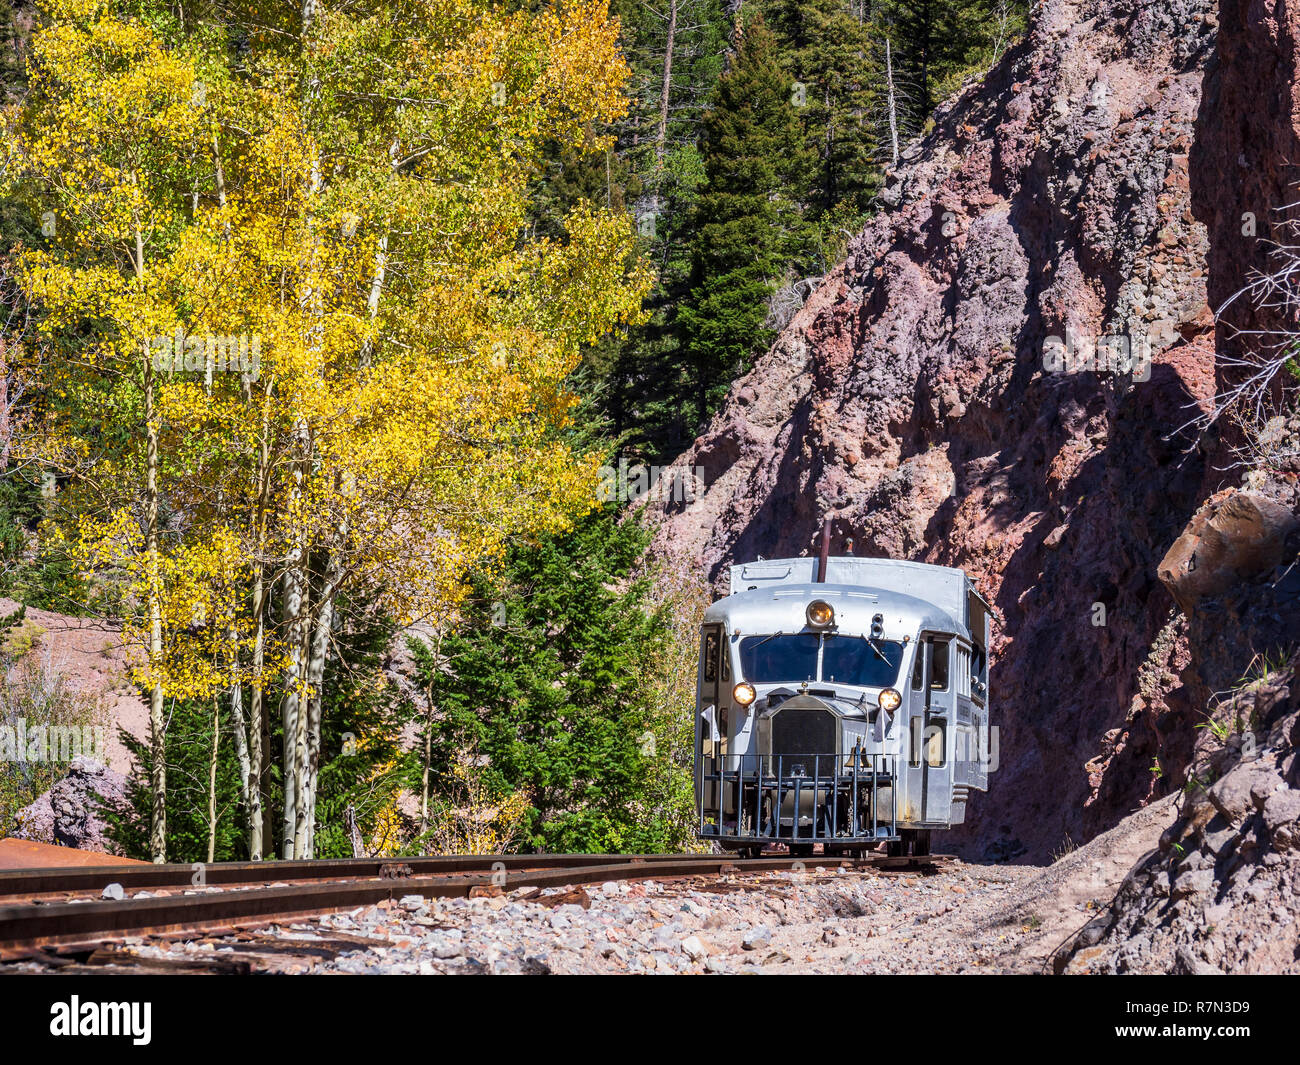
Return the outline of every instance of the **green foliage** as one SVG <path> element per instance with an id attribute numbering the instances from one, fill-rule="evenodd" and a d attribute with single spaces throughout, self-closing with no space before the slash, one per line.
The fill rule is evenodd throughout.
<path id="1" fill-rule="evenodd" d="M 92 599 L 91 589 L 74 564 L 61 549 L 42 545 L 34 564 L 21 572 L 14 589 L 14 594 L 28 605 L 70 616 L 89 616 L 93 610 L 89 605 Z"/>
<path id="2" fill-rule="evenodd" d="M 36 558 L 23 557 L 47 510 L 37 483 L 20 470 L 10 470 L 0 481 L 0 594 L 10 595 L 27 605 L 75 616 L 83 616 L 90 612 L 91 588 L 80 576 L 62 548 L 55 544 L 37 541 Z"/>
<path id="3" fill-rule="evenodd" d="M 1029 7 L 1028 0 L 878 0 L 871 12 L 881 34 L 889 34 L 894 44 L 897 65 L 912 90 L 908 103 L 909 126 L 918 127 L 924 124 L 939 101 L 959 87 L 964 78 L 987 67 L 1015 36 L 1023 32 Z"/>
<path id="4" fill-rule="evenodd" d="M 696 414 L 703 419 L 772 334 L 766 326 L 767 300 L 786 261 L 799 246 L 802 223 L 799 204 L 790 196 L 800 176 L 809 170 L 808 153 L 792 99 L 793 78 L 780 64 L 776 40 L 757 14 L 745 26 L 734 64 L 718 82 L 715 101 L 704 121 L 702 140 L 706 184 L 697 209 L 700 221 L 693 253 L 691 294 L 679 314 L 694 374 Z"/>
<path id="5" fill-rule="evenodd" d="M 394 806 L 401 787 L 410 785 L 413 756 L 402 748 L 402 729 L 410 717 L 411 706 L 387 679 L 382 669 L 394 632 L 392 624 L 384 620 L 360 618 L 348 631 L 339 634 L 339 652 L 327 665 L 322 716 L 321 757 L 315 852 L 317 858 L 354 856 L 347 828 L 347 811 L 351 808 L 363 841 L 374 839 L 376 826 Z"/>
<path id="6" fill-rule="evenodd" d="M 30 533 L 34 531 L 40 517 L 40 497 L 38 487 L 28 479 L 20 476 L 14 471 L 10 471 L 0 479 L 0 558 L 5 570 L 3 591 L 8 591 L 12 586 L 11 571 L 13 564 L 17 563 Z"/>
<path id="7" fill-rule="evenodd" d="M 401 752 L 401 731 L 409 710 L 393 687 L 383 681 L 381 666 L 393 629 L 388 622 L 365 618 L 337 635 L 339 651 L 326 670 L 315 855 L 319 857 L 352 857 L 344 812 L 351 806 L 363 839 L 370 840 L 376 824 L 410 776 L 409 756 Z M 213 741 L 213 709 L 211 701 L 172 701 L 167 704 L 167 856 L 172 862 L 206 861 L 208 841 L 209 763 Z M 243 832 L 239 772 L 228 698 L 223 696 L 218 743 L 216 861 L 247 860 L 249 855 Z M 110 835 L 127 857 L 150 859 L 150 746 L 121 731 L 120 736 L 134 758 L 128 780 L 127 811 L 109 817 Z M 264 789 L 267 821 L 277 829 L 268 839 L 269 850 L 274 852 L 283 804 L 279 774 L 269 774 Z M 267 742 L 278 747 L 284 742 L 280 716 L 272 705 Z"/>
<path id="8" fill-rule="evenodd" d="M 18 97 L 26 85 L 26 43 L 16 15 L 14 0 L 0 0 L 0 100 L 10 100 Z"/>
<path id="9" fill-rule="evenodd" d="M 868 219 L 884 166 L 892 161 L 885 45 L 891 43 L 896 126 L 901 143 L 926 126 L 935 104 L 973 73 L 986 69 L 1024 29 L 1028 0 L 760 0 L 741 9 L 745 25 L 731 22 L 730 7 L 715 0 L 677 0 L 665 127 L 660 133 L 672 1 L 653 5 L 617 0 L 612 7 L 622 20 L 622 46 L 633 70 L 632 109 L 618 128 L 617 150 L 583 186 L 624 204 L 641 222 L 644 250 L 659 276 L 646 305 L 646 323 L 589 349 L 578 386 L 585 397 L 584 419 L 607 428 L 629 456 L 651 463 L 669 461 L 688 447 L 730 387 L 789 315 L 769 315 L 769 301 L 778 285 L 803 284 L 798 293 L 778 302 L 796 308 L 811 284 L 842 260 L 847 242 Z M 768 62 L 803 87 L 791 117 L 760 73 Z M 538 184 L 538 195 L 564 198 L 561 186 L 577 182 L 560 159 Z M 770 34 L 761 60 L 746 37 L 761 16 Z M 761 117 L 748 113 L 765 93 L 772 101 Z M 775 145 L 796 136 L 799 148 Z"/>
<path id="10" fill-rule="evenodd" d="M 165 739 L 167 774 L 167 860 L 182 863 L 206 861 L 208 850 L 209 765 L 214 738 L 212 702 L 202 700 L 170 700 L 165 709 L 167 724 Z M 132 768 L 128 775 L 125 809 L 107 814 L 108 834 L 124 856 L 149 861 L 151 854 L 149 842 L 152 801 L 150 786 L 151 746 L 119 728 L 119 737 L 132 755 Z M 218 738 L 216 796 L 217 823 L 214 856 L 217 861 L 247 860 L 248 855 L 237 814 L 239 799 L 239 770 L 233 754 L 228 715 L 223 712 L 221 734 Z"/>
<path id="11" fill-rule="evenodd" d="M 647 608 L 648 581 L 629 577 L 647 541 L 647 534 L 633 519 L 620 522 L 613 506 L 593 513 L 568 535 L 511 551 L 501 587 L 484 576 L 476 580 L 474 603 L 455 632 L 443 638 L 438 659 L 424 647 L 413 645 L 436 716 L 431 739 L 431 790 L 437 795 L 452 789 L 454 768 L 468 753 L 486 764 L 492 791 L 525 793 L 532 804 L 525 818 L 524 847 L 554 851 L 653 851 L 678 848 L 686 842 L 678 803 L 689 802 L 683 790 L 658 787 L 669 745 L 661 739 L 651 677 L 668 632 L 664 612 Z"/>
<path id="12" fill-rule="evenodd" d="M 852 213 L 864 211 L 877 184 L 875 115 L 880 105 L 882 73 L 876 66 L 873 23 L 856 17 L 840 0 L 767 0 L 761 5 L 766 22 L 778 42 L 781 65 L 799 84 L 797 115 L 804 139 L 806 173 L 800 175 L 800 198 L 806 205 L 806 216 L 814 222 L 844 206 Z"/>
<path id="13" fill-rule="evenodd" d="M 614 174 L 621 174 L 624 202 L 638 220 L 642 251 L 656 272 L 656 284 L 645 304 L 648 321 L 589 350 L 580 387 L 591 411 L 599 412 L 614 437 L 624 442 L 628 452 L 652 464 L 680 454 L 695 435 L 699 418 L 692 403 L 693 379 L 676 312 L 691 286 L 692 250 L 698 238 L 698 197 L 706 176 L 699 145 L 702 118 L 726 61 L 730 20 L 723 5 L 715 0 L 677 0 L 666 109 L 664 89 L 670 4 L 649 6 L 632 0 L 614 0 L 610 9 L 621 18 L 621 45 L 633 72 L 631 110 L 615 131 Z"/>

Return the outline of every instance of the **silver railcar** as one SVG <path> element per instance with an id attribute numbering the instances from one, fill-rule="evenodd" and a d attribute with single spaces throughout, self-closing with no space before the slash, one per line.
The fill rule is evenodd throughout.
<path id="1" fill-rule="evenodd" d="M 883 843 L 892 854 L 928 854 L 931 833 L 963 822 L 969 792 L 986 790 L 991 766 L 988 675 L 991 609 L 962 570 L 913 562 L 826 555 L 757 561 L 731 567 L 731 593 L 708 607 L 702 624 L 695 725 L 695 778 L 700 837 L 745 855 L 757 855 L 767 843 L 781 843 L 793 853 L 810 854 L 819 842 L 827 854 L 854 854 Z"/>

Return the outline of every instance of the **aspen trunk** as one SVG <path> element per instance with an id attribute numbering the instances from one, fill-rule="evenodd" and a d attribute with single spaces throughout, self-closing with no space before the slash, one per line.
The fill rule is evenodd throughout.
<path id="1" fill-rule="evenodd" d="M 147 611 L 149 622 L 149 663 L 152 676 L 150 699 L 151 802 L 150 849 L 153 861 L 160 864 L 166 862 L 166 767 L 164 694 L 160 672 L 163 656 L 162 616 L 159 555 L 158 431 L 154 397 L 155 377 L 152 359 L 146 349 L 143 361 L 143 399 L 146 434 L 146 529 Z M 137 277 L 144 283 L 144 245 L 142 232 L 137 228 L 135 236 Z"/>
<path id="2" fill-rule="evenodd" d="M 282 824 L 282 856 L 289 860 L 300 856 L 305 844 L 306 805 L 305 778 L 308 709 L 305 687 L 311 633 L 309 548 L 304 515 L 299 511 L 312 467 L 312 437 L 304 418 L 299 414 L 293 432 L 297 452 L 290 506 L 292 521 L 298 525 L 284 577 L 285 614 L 284 619 L 289 652 L 283 704 L 284 750 L 284 804 Z M 302 81 L 300 102 L 304 130 L 310 130 L 312 105 L 320 91 L 320 84 L 311 70 L 312 56 L 308 41 L 318 14 L 317 0 L 301 0 Z M 320 240 L 314 237 L 299 306 L 305 316 L 320 318 L 320 293 L 315 274 Z M 320 155 L 313 153 L 310 159 L 308 197 L 315 197 L 321 186 Z M 321 325 L 318 319 L 307 331 L 307 349 L 312 352 L 319 351 Z M 306 210 L 307 225 L 314 226 L 314 210 L 310 198 Z"/>
<path id="3" fill-rule="evenodd" d="M 213 734 L 209 765 L 208 794 L 208 832 L 207 861 L 210 865 L 215 859 L 215 847 L 217 824 L 216 784 L 220 735 L 220 699 L 213 697 Z"/>
<path id="4" fill-rule="evenodd" d="M 146 512 L 148 565 L 149 573 L 148 610 L 150 630 L 149 649 L 151 667 L 155 674 L 151 687 L 150 714 L 151 790 L 152 798 L 150 848 L 153 861 L 160 864 L 166 862 L 166 768 L 164 696 L 161 678 L 156 675 L 161 666 L 163 654 L 160 577 L 158 550 L 157 434 L 152 424 L 152 381 L 146 387 L 146 416 L 150 423 L 147 442 L 147 497 Z"/>
<path id="5" fill-rule="evenodd" d="M 288 861 L 298 856 L 296 848 L 302 791 L 300 768 L 305 760 L 306 738 L 306 711 L 303 688 L 305 682 L 307 643 L 310 635 L 309 592 L 310 568 L 304 518 L 300 511 L 310 469 L 311 436 L 304 420 L 300 417 L 295 421 L 294 436 L 296 452 L 293 473 L 294 486 L 289 501 L 290 518 L 298 525 L 283 577 L 284 623 L 289 652 L 282 709 L 283 739 L 284 797 L 282 827 L 282 857 Z"/>
<path id="6" fill-rule="evenodd" d="M 441 663 L 441 641 L 442 633 L 440 628 L 432 650 L 432 674 L 426 694 L 426 714 L 421 796 L 420 835 L 428 831 L 428 812 L 430 793 L 429 783 L 431 772 L 431 745 L 434 709 L 433 704 L 433 689 L 434 679 Z"/>
<path id="7" fill-rule="evenodd" d="M 264 679 L 265 631 L 268 591 L 263 568 L 266 543 L 266 523 L 265 504 L 269 491 L 270 464 L 269 425 L 269 394 L 263 401 L 261 444 L 258 467 L 258 511 L 255 523 L 254 582 L 253 593 L 254 633 L 252 653 L 249 734 L 249 775 L 248 832 L 250 861 L 262 861 L 266 840 L 274 840 L 273 827 L 269 822 L 270 805 L 265 796 L 265 736 L 267 725 L 264 709 Z"/>
<path id="8" fill-rule="evenodd" d="M 378 308 L 386 276 L 387 254 L 389 238 L 386 232 L 380 239 L 375 255 L 373 278 L 367 301 L 368 316 L 372 326 L 377 316 Z M 364 369 L 370 366 L 374 348 L 372 337 L 367 337 L 362 345 L 359 357 L 360 366 Z"/>
<path id="9" fill-rule="evenodd" d="M 888 115 L 893 165 L 897 166 L 899 159 L 898 130 L 894 81 L 892 69 L 892 56 L 890 38 L 886 37 L 886 66 L 888 93 Z"/>
<path id="10" fill-rule="evenodd" d="M 320 756 L 323 689 L 330 631 L 332 627 L 337 586 L 342 574 L 341 553 L 337 545 L 330 554 L 320 595 L 315 630 L 309 654 L 307 676 L 309 688 L 307 708 L 307 740 L 304 763 L 301 768 L 305 809 L 299 811 L 302 828 L 302 857 L 311 858 L 314 852 L 314 833 Z"/>
<path id="11" fill-rule="evenodd" d="M 259 786 L 252 769 L 249 740 L 243 706 L 243 686 L 239 671 L 239 660 L 236 648 L 237 632 L 232 630 L 230 637 L 232 645 L 231 658 L 231 669 L 233 681 L 231 689 L 231 709 L 232 727 L 240 778 L 240 798 L 247 820 L 247 838 L 251 859 L 253 852 L 253 841 L 254 827 L 260 823 Z"/>
<path id="12" fill-rule="evenodd" d="M 431 723 L 427 723 L 424 744 L 424 757 L 423 761 L 419 835 L 423 836 L 428 830 L 429 787 L 431 755 Z"/>
<path id="13" fill-rule="evenodd" d="M 350 804 L 345 811 L 344 819 L 353 858 L 364 856 L 364 846 L 357 821 L 354 807 Z"/>
<path id="14" fill-rule="evenodd" d="M 298 747 L 301 718 L 301 684 L 303 677 L 302 647 L 303 579 L 302 551 L 299 547 L 290 559 L 284 577 L 284 620 L 288 634 L 289 656 L 285 682 L 286 688 L 282 704 L 284 778 L 283 782 L 282 859 L 291 860 L 295 857 L 297 806 L 300 790 L 298 778 Z"/>
<path id="15" fill-rule="evenodd" d="M 308 815 L 308 785 L 306 768 L 308 759 L 308 728 L 310 712 L 310 694 L 307 689 L 309 660 L 312 635 L 310 568 L 304 559 L 301 580 L 303 595 L 297 630 L 297 648 L 299 691 L 294 748 L 294 780 L 297 791 L 294 811 L 293 834 L 295 859 L 305 859 L 306 829 Z"/>
<path id="16" fill-rule="evenodd" d="M 12 434 L 9 403 L 7 349 L 5 337 L 0 336 L 0 472 L 8 469 L 11 447 L 11 438 Z"/>
<path id="17" fill-rule="evenodd" d="M 260 561 L 256 564 L 253 592 L 255 623 L 251 678 L 249 730 L 249 758 L 248 832 L 250 861 L 261 861 L 264 847 L 264 756 L 263 735 L 264 731 L 263 690 L 265 606 L 264 601 L 264 580 Z"/>

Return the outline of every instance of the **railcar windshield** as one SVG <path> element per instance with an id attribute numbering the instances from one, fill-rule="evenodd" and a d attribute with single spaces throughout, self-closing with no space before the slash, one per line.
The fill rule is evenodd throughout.
<path id="1" fill-rule="evenodd" d="M 859 636 L 835 634 L 802 633 L 798 634 L 746 637 L 739 642 L 743 679 L 758 683 L 798 682 L 820 680 L 866 687 L 884 687 L 896 684 L 904 649 L 902 643 L 882 640 L 869 641 Z M 819 651 L 821 651 L 821 672 L 817 672 Z"/>
<path id="2" fill-rule="evenodd" d="M 859 636 L 827 634 L 825 638 L 821 674 L 824 681 L 832 681 L 866 687 L 883 687 L 896 685 L 904 649 L 902 643 L 878 639 L 870 641 Z"/>
<path id="3" fill-rule="evenodd" d="M 797 682 L 816 679 L 820 633 L 749 637 L 740 641 L 740 654 L 744 679 L 759 683 L 784 681 Z"/>

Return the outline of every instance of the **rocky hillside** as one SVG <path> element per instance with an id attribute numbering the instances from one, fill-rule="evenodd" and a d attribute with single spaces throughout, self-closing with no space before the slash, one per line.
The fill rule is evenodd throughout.
<path id="1" fill-rule="evenodd" d="M 1070 840 L 1089 838 L 1186 779 L 1210 691 L 1245 673 L 1258 618 L 1243 622 L 1214 649 L 1160 581 L 1161 562 L 1198 512 L 1203 526 L 1243 476 L 1228 466 L 1219 422 L 1209 431 L 1188 424 L 1213 408 L 1235 327 L 1252 325 L 1249 301 L 1239 301 L 1228 324 L 1211 312 L 1268 258 L 1265 240 L 1287 193 L 1296 140 L 1293 35 L 1243 2 L 1199 0 L 1045 0 L 1020 47 L 940 110 L 934 130 L 910 147 L 882 193 L 882 209 L 754 370 L 735 384 L 722 410 L 679 463 L 699 468 L 705 485 L 692 502 L 654 504 L 659 550 L 705 571 L 719 585 L 731 560 L 807 552 L 825 520 L 833 522 L 837 550 L 852 536 L 856 552 L 959 566 L 976 577 L 999 611 L 994 679 L 1002 767 L 954 843 L 969 856 L 1042 859 Z M 1255 581 L 1286 553 L 1287 526 L 1265 517 L 1261 551 L 1225 553 L 1219 589 Z M 1246 510 L 1294 509 L 1294 470 L 1284 463 L 1252 479 Z M 1079 369 L 1089 351 L 1118 352 L 1127 340 L 1130 357 L 1109 360 L 1110 372 Z M 1276 612 L 1275 632 L 1295 616 Z"/>
<path id="2" fill-rule="evenodd" d="M 1215 728 L 1203 730 L 1191 782 L 1175 823 L 1129 873 L 1110 907 L 1091 922 L 1056 955 L 1055 971 L 1109 973 L 1300 973 L 1300 780 L 1295 752 L 1300 741 L 1300 687 L 1295 663 L 1260 677 L 1214 708 Z"/>

